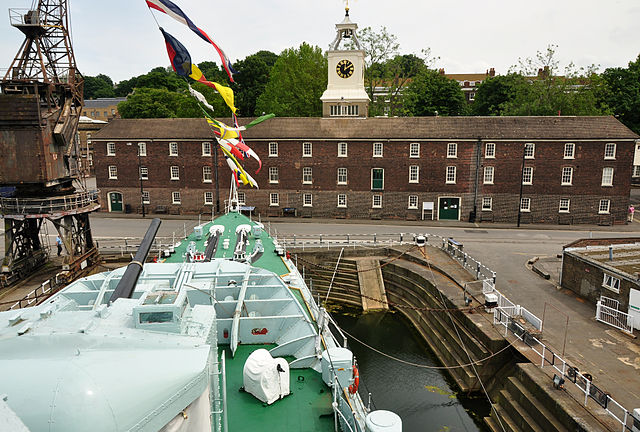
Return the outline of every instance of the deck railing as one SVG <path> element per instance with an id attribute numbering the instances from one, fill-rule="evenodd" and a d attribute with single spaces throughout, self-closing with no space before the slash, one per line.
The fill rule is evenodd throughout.
<path id="1" fill-rule="evenodd" d="M 93 190 L 73 194 L 49 198 L 0 198 L 0 212 L 5 215 L 23 215 L 46 214 L 52 214 L 76 211 L 99 204 L 99 190 Z"/>

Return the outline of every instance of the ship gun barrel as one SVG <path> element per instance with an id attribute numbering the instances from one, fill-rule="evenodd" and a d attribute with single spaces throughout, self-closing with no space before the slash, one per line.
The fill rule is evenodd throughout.
<path id="1" fill-rule="evenodd" d="M 158 231 L 161 221 L 159 218 L 154 218 L 151 223 L 146 233 L 134 258 L 129 264 L 113 293 L 109 302 L 113 302 L 119 298 L 131 298 L 135 288 L 138 279 L 142 271 L 143 267 Z"/>

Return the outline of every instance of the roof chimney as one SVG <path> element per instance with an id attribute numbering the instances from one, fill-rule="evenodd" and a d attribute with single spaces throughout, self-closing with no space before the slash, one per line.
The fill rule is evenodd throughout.
<path id="1" fill-rule="evenodd" d="M 444 68 L 440 68 L 438 71 L 440 75 L 445 75 L 445 70 Z"/>
<path id="2" fill-rule="evenodd" d="M 493 67 L 489 69 L 489 75 L 490 77 L 494 77 L 495 75 L 495 67 L 494 69 Z"/>

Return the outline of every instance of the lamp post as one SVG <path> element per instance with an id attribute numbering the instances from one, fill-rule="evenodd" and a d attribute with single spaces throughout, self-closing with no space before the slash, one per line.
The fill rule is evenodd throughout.
<path id="1" fill-rule="evenodd" d="M 138 171 L 140 190 L 140 195 L 142 210 L 142 217 L 144 218 L 146 217 L 145 206 L 143 188 L 143 184 L 141 172 L 141 147 L 139 142 L 137 151 L 138 155 Z"/>

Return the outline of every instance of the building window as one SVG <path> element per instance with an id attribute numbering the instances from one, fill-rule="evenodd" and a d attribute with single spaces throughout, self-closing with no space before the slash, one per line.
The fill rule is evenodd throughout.
<path id="1" fill-rule="evenodd" d="M 142 194 L 142 204 L 150 204 L 150 195 L 148 191 L 143 191 Z"/>
<path id="2" fill-rule="evenodd" d="M 279 194 L 277 193 L 270 193 L 270 206 L 279 206 Z"/>
<path id="3" fill-rule="evenodd" d="M 419 183 L 419 166 L 418 166 L 413 165 L 409 167 L 409 183 Z"/>
<path id="4" fill-rule="evenodd" d="M 559 204 L 559 212 L 562 213 L 569 213 L 570 209 L 570 199 L 566 198 L 561 198 Z"/>
<path id="5" fill-rule="evenodd" d="M 330 105 L 330 116 L 358 116 L 359 107 L 358 105 Z"/>
<path id="6" fill-rule="evenodd" d="M 209 142 L 203 142 L 202 145 L 202 156 L 210 156 L 212 155 L 211 150 L 211 143 Z"/>
<path id="7" fill-rule="evenodd" d="M 475 99 L 475 92 L 470 92 L 469 95 L 469 101 L 474 101 Z M 472 84 L 474 84 L 473 82 Z"/>
<path id="8" fill-rule="evenodd" d="M 278 143 L 276 142 L 270 142 L 269 145 L 269 149 L 268 156 L 271 157 L 277 157 L 278 155 Z"/>
<path id="9" fill-rule="evenodd" d="M 140 179 L 143 180 L 148 180 L 148 168 L 146 167 L 140 167 L 139 171 Z"/>
<path id="10" fill-rule="evenodd" d="M 138 155 L 141 156 L 147 156 L 147 147 L 145 142 L 139 142 L 138 145 Z"/>
<path id="11" fill-rule="evenodd" d="M 454 166 L 447 166 L 446 169 L 446 184 L 455 184 L 456 182 L 456 167 Z"/>
<path id="12" fill-rule="evenodd" d="M 604 276 L 602 286 L 616 293 L 619 293 L 620 287 L 620 279 L 605 273 Z"/>
<path id="13" fill-rule="evenodd" d="M 610 210 L 610 200 L 606 199 L 603 199 L 599 201 L 599 208 L 598 213 L 601 214 L 609 214 Z"/>
<path id="14" fill-rule="evenodd" d="M 347 168 L 338 168 L 337 173 L 337 184 L 340 185 L 346 185 L 347 183 Z"/>
<path id="15" fill-rule="evenodd" d="M 418 207 L 418 196 L 416 195 L 409 195 L 408 200 L 408 209 L 417 209 Z"/>
<path id="16" fill-rule="evenodd" d="M 494 182 L 494 167 L 492 166 L 485 166 L 484 169 L 483 183 L 486 184 L 493 184 Z"/>
<path id="17" fill-rule="evenodd" d="M 117 166 L 113 165 L 110 165 L 108 168 L 109 179 L 117 179 Z"/>
<path id="18" fill-rule="evenodd" d="M 279 181 L 278 168 L 276 167 L 270 167 L 269 170 L 269 183 L 278 183 Z"/>
<path id="19" fill-rule="evenodd" d="M 482 202 L 482 211 L 492 211 L 492 197 L 483 197 Z"/>
<path id="20" fill-rule="evenodd" d="M 310 193 L 304 193 L 303 196 L 303 207 L 312 207 L 312 194 Z"/>
<path id="21" fill-rule="evenodd" d="M 523 170 L 523 174 L 522 183 L 526 185 L 531 185 L 533 181 L 533 167 L 524 167 Z"/>
<path id="22" fill-rule="evenodd" d="M 372 208 L 381 208 L 382 206 L 382 195 L 377 194 L 372 196 Z"/>
<path id="23" fill-rule="evenodd" d="M 496 148 L 495 143 L 486 143 L 485 146 L 485 158 L 495 158 L 495 150 Z"/>
<path id="24" fill-rule="evenodd" d="M 111 114 L 113 115 L 117 114 L 116 113 L 115 109 L 111 109 Z"/>
<path id="25" fill-rule="evenodd" d="M 179 167 L 177 166 L 171 166 L 170 169 L 170 179 L 173 180 L 179 180 Z"/>
<path id="26" fill-rule="evenodd" d="M 347 195 L 345 194 L 338 194 L 337 199 L 337 207 L 342 208 L 346 208 L 347 206 Z"/>
<path id="27" fill-rule="evenodd" d="M 107 144 L 107 156 L 115 156 L 116 152 L 116 145 L 114 142 L 110 142 L 108 143 Z"/>
<path id="28" fill-rule="evenodd" d="M 613 182 L 614 168 L 610 167 L 605 167 L 604 169 L 603 167 L 602 180 L 601 185 L 604 186 L 612 186 Z"/>
<path id="29" fill-rule="evenodd" d="M 530 208 L 531 202 L 530 198 L 521 198 L 520 205 L 520 211 L 523 212 L 530 212 Z"/>
<path id="30" fill-rule="evenodd" d="M 169 156 L 178 156 L 178 143 L 176 142 L 170 142 L 169 145 Z"/>
<path id="31" fill-rule="evenodd" d="M 303 142 L 302 155 L 304 157 L 312 157 L 312 143 L 310 142 Z"/>
<path id="32" fill-rule="evenodd" d="M 632 177 L 640 177 L 640 165 L 634 165 L 633 168 L 633 172 Z"/>
<path id="33" fill-rule="evenodd" d="M 203 169 L 203 182 L 206 183 L 212 183 L 212 167 L 208 166 L 204 166 Z"/>
<path id="34" fill-rule="evenodd" d="M 575 144 L 573 143 L 566 143 L 564 149 L 564 159 L 574 159 L 575 155 Z"/>
<path id="35" fill-rule="evenodd" d="M 312 168 L 310 167 L 303 167 L 303 174 L 302 183 L 305 184 L 312 184 L 313 180 L 312 173 Z"/>
<path id="36" fill-rule="evenodd" d="M 379 142 L 374 142 L 373 145 L 373 157 L 383 157 L 383 143 Z"/>
<path id="37" fill-rule="evenodd" d="M 412 158 L 419 158 L 420 156 L 420 143 L 412 143 L 410 144 L 410 148 L 409 157 Z"/>
<path id="38" fill-rule="evenodd" d="M 245 205 L 246 203 L 246 196 L 245 192 L 238 192 L 238 204 L 241 205 Z"/>
<path id="39" fill-rule="evenodd" d="M 383 190 L 384 188 L 384 169 L 382 168 L 373 168 L 371 171 L 371 189 L 374 190 Z"/>
<path id="40" fill-rule="evenodd" d="M 573 168 L 571 167 L 563 167 L 562 171 L 561 184 L 562 185 L 572 185 Z"/>
<path id="41" fill-rule="evenodd" d="M 527 159 L 533 159 L 535 154 L 535 144 L 533 143 L 526 143 L 524 146 L 524 158 Z"/>
<path id="42" fill-rule="evenodd" d="M 604 159 L 615 159 L 616 151 L 616 144 L 614 143 L 607 143 L 606 145 L 605 143 Z"/>
<path id="43" fill-rule="evenodd" d="M 346 142 L 342 142 L 338 143 L 338 154 L 337 152 L 338 157 L 347 157 L 348 153 L 348 149 L 347 144 Z"/>
<path id="44" fill-rule="evenodd" d="M 172 192 L 172 204 L 181 204 L 181 199 L 180 192 Z"/>
<path id="45" fill-rule="evenodd" d="M 208 192 L 204 192 L 204 205 L 213 205 L 213 192 L 207 191 Z"/>
<path id="46" fill-rule="evenodd" d="M 447 158 L 456 158 L 457 156 L 457 143 L 449 143 L 447 147 Z"/>

